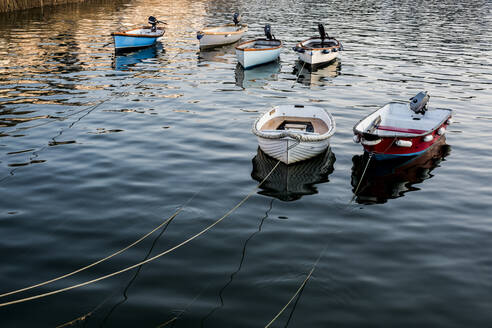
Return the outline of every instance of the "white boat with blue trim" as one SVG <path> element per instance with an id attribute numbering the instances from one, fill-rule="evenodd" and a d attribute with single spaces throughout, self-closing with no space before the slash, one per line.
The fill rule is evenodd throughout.
<path id="1" fill-rule="evenodd" d="M 314 106 L 292 105 L 282 105 L 269 110 L 258 118 L 253 125 L 252 131 L 258 138 L 259 147 L 268 155 L 286 164 L 290 164 L 311 158 L 323 152 L 329 145 L 329 139 L 335 133 L 336 127 L 334 118 L 327 110 L 321 107 Z"/>
<path id="2" fill-rule="evenodd" d="M 244 42 L 236 46 L 236 55 L 239 63 L 246 69 L 252 68 L 264 64 L 277 60 L 279 57 L 282 46 L 282 41 L 275 38 L 271 33 L 271 29 L 268 23 L 264 28 L 266 38 L 252 40 Z"/>
<path id="3" fill-rule="evenodd" d="M 341 42 L 334 38 L 329 36 L 325 31 L 323 24 L 318 24 L 318 28 L 320 36 L 309 38 L 297 44 L 293 49 L 297 53 L 300 60 L 306 64 L 313 66 L 319 66 L 331 63 L 334 60 L 339 57 L 340 53 L 343 49 Z"/>
<path id="4" fill-rule="evenodd" d="M 239 14 L 235 13 L 233 17 L 234 24 L 229 24 L 218 26 L 205 28 L 197 32 L 197 38 L 199 41 L 199 45 L 200 49 L 204 49 L 216 47 L 234 43 L 238 41 L 248 29 L 247 24 L 239 24 L 241 18 Z"/>
<path id="5" fill-rule="evenodd" d="M 155 17 L 151 16 L 147 19 L 150 26 L 147 26 L 122 32 L 114 32 L 110 34 L 113 36 L 115 49 L 117 51 L 127 51 L 146 47 L 154 45 L 156 43 L 157 39 L 163 36 L 165 32 L 163 28 L 157 26 L 157 24 L 166 24 L 158 20 Z"/>

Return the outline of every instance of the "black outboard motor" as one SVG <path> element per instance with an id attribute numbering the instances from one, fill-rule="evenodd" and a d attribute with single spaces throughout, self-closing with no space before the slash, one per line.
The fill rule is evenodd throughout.
<path id="1" fill-rule="evenodd" d="M 427 110 L 427 101 L 428 103 L 430 97 L 426 91 L 422 92 L 420 92 L 415 96 L 411 98 L 410 99 L 410 106 L 411 110 L 418 114 L 419 113 L 424 115 Z"/>
<path id="2" fill-rule="evenodd" d="M 158 22 L 158 20 L 153 16 L 149 16 L 148 21 L 148 22 L 151 26 L 151 31 L 154 32 L 155 32 L 157 28 L 156 27 L 156 26 Z"/>
<path id="3" fill-rule="evenodd" d="M 241 17 L 239 13 L 234 13 L 233 17 L 233 21 L 236 26 L 238 25 L 241 19 Z"/>
<path id="4" fill-rule="evenodd" d="M 271 26 L 268 24 L 266 24 L 264 28 L 264 32 L 267 40 L 271 40 L 275 39 L 275 35 L 274 37 L 271 33 Z"/>
<path id="5" fill-rule="evenodd" d="M 319 23 L 318 25 L 318 29 L 321 40 L 321 42 L 322 46 L 324 42 L 327 37 L 329 38 L 325 31 L 325 29 L 323 25 L 324 24 Z"/>

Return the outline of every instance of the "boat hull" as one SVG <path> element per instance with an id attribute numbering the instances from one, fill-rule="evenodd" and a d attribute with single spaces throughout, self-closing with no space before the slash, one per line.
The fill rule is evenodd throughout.
<path id="1" fill-rule="evenodd" d="M 329 63 L 339 58 L 339 55 L 343 48 L 341 44 L 338 40 L 334 39 L 330 39 L 326 40 L 327 44 L 321 43 L 321 39 L 317 37 L 313 37 L 298 43 L 294 50 L 297 52 L 299 60 L 306 64 L 316 67 L 317 66 L 321 66 Z"/>
<path id="2" fill-rule="evenodd" d="M 115 35 L 114 38 L 115 49 L 120 50 L 127 49 L 127 50 L 131 49 L 135 49 L 147 47 L 154 45 L 159 37 L 139 37 L 123 36 Z"/>
<path id="3" fill-rule="evenodd" d="M 261 137 L 258 137 L 258 142 L 260 149 L 270 156 L 286 164 L 290 164 L 302 161 L 318 155 L 328 148 L 330 144 L 328 139 L 319 141 L 309 142 L 299 141 L 289 137 L 278 139 L 269 139 Z"/>
<path id="4" fill-rule="evenodd" d="M 448 109 L 439 109 L 429 110 L 424 114 L 412 112 L 407 104 L 394 103 L 390 103 L 369 115 L 354 126 L 354 141 L 361 143 L 365 151 L 373 155 L 378 159 L 390 159 L 398 157 L 404 157 L 417 156 L 425 152 L 445 135 L 447 128 L 451 122 L 452 111 Z"/>
<path id="5" fill-rule="evenodd" d="M 236 49 L 236 54 L 238 61 L 243 67 L 244 69 L 248 69 L 277 60 L 280 54 L 280 48 L 268 50 L 263 50 L 253 49 L 256 51 L 251 51 Z"/>
<path id="6" fill-rule="evenodd" d="M 232 31 L 225 31 L 223 32 L 218 29 L 222 28 L 220 27 L 205 29 L 201 31 L 197 32 L 197 38 L 199 41 L 199 45 L 200 49 L 208 49 L 234 43 L 240 40 L 244 33 L 248 30 L 246 25 L 240 25 L 238 30 Z M 225 25 L 221 27 L 230 28 L 235 25 Z"/>
<path id="7" fill-rule="evenodd" d="M 327 54 L 323 54 L 321 50 L 307 50 L 303 53 L 298 53 L 298 58 L 303 62 L 312 66 L 319 66 L 330 63 L 331 62 L 335 60 L 339 57 L 339 52 L 331 52 Z"/>

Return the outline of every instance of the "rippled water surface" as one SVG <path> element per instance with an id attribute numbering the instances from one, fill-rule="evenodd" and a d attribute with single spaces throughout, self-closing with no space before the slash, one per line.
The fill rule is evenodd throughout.
<path id="1" fill-rule="evenodd" d="M 79 284 L 131 266 L 176 246 L 218 220 L 252 192 L 251 196 L 229 216 L 197 238 L 148 264 L 101 281 L 51 296 L 0 308 L 0 327 L 52 327 L 61 326 L 108 327 L 265 327 L 296 294 L 272 327 L 490 327 L 492 323 L 492 181 L 490 169 L 492 146 L 492 104 L 491 2 L 486 0 L 458 1 L 243 1 L 93 0 L 81 4 L 0 14 L 0 294 L 66 274 L 118 251 L 161 224 L 181 207 L 180 214 L 138 245 L 105 262 L 70 277 L 25 292 L 0 298 L 2 303 Z M 412 163 L 371 163 L 364 174 L 367 160 L 360 145 L 352 142 L 352 125 L 389 101 L 405 101 L 422 89 L 431 93 L 431 107 L 453 108 L 455 115 L 445 141 Z M 258 191 L 254 189 L 276 164 L 257 149 L 257 141 L 249 129 L 259 113 L 280 104 L 313 104 L 328 108 L 338 123 L 330 150 L 313 160 L 290 167 L 280 165 Z M 275 36 L 285 42 L 280 61 L 247 71 L 238 66 L 232 45 L 200 53 L 195 34 L 201 27 L 228 22 L 236 10 L 250 27 L 245 39 L 261 35 L 264 23 L 271 23 Z M 315 34 L 317 22 L 324 22 L 329 33 L 342 41 L 345 49 L 339 61 L 312 73 L 299 64 L 292 49 L 296 42 Z M 157 46 L 122 56 L 114 56 L 110 32 L 144 24 L 151 14 L 167 22 L 166 34 Z"/>

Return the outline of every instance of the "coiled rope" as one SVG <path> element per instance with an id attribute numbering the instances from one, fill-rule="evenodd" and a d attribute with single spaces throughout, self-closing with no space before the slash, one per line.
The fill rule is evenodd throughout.
<path id="1" fill-rule="evenodd" d="M 247 195 L 231 209 L 220 218 L 196 234 L 182 242 L 150 258 L 120 270 L 94 279 L 67 287 L 44 293 L 3 303 L 0 303 L 0 307 L 21 303 L 57 294 L 66 291 L 85 286 L 123 273 L 142 265 L 153 261 L 187 244 L 200 236 L 225 219 L 250 198 L 256 191 L 269 177 L 281 162 L 279 160 L 277 163 L 263 180 Z"/>

